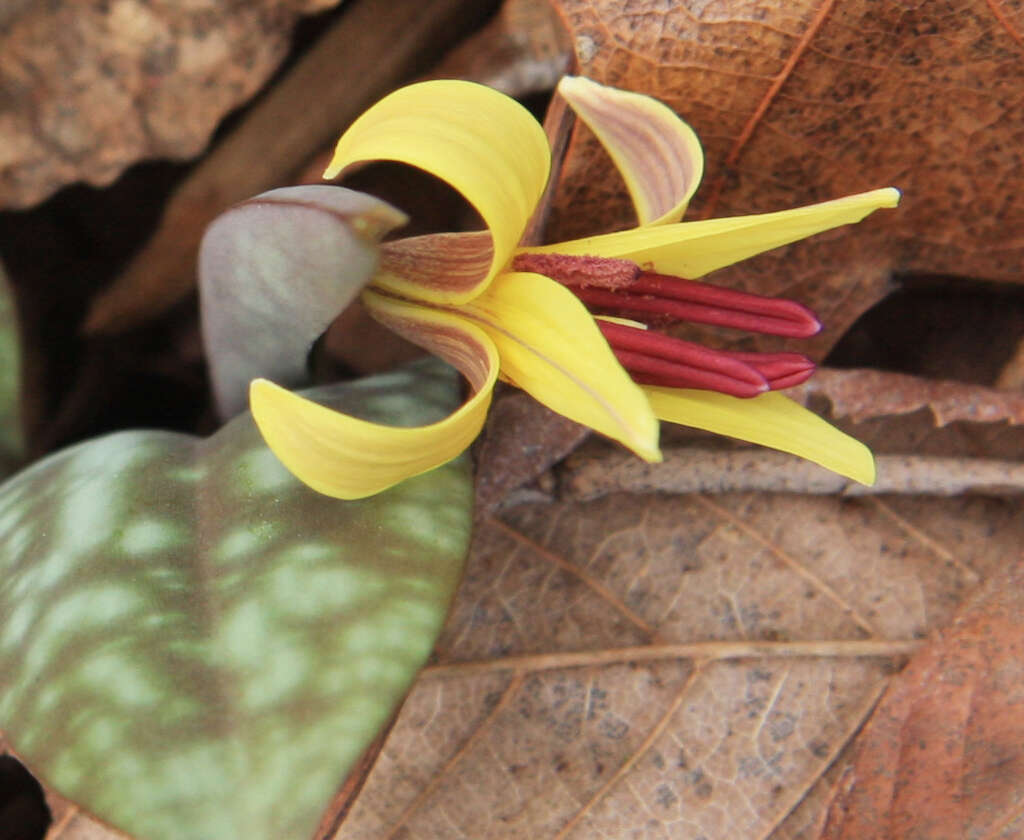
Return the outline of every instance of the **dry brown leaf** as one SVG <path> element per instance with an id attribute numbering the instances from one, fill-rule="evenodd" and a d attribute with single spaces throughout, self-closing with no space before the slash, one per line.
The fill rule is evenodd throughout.
<path id="1" fill-rule="evenodd" d="M 885 294 L 893 271 L 934 273 L 1021 282 L 1024 257 L 1024 111 L 1019 106 L 1024 80 L 1024 11 L 1019 3 L 1005 0 L 815 0 L 646 3 L 628 7 L 615 0 L 556 0 L 573 37 L 580 72 L 597 80 L 655 95 L 693 124 L 707 149 L 707 173 L 690 218 L 776 210 L 892 184 L 905 190 L 901 209 L 879 213 L 863 224 L 767 255 L 714 275 L 717 282 L 800 299 L 815 307 L 829 328 L 812 346 L 821 355 L 861 313 Z M 559 207 L 550 232 L 552 240 L 634 223 L 624 191 L 590 133 L 580 126 L 565 167 Z"/>
<path id="2" fill-rule="evenodd" d="M 571 48 L 567 34 L 549 0 L 506 0 L 492 21 L 454 50 L 434 69 L 432 76 L 440 78 L 461 78 L 483 83 L 516 98 L 553 89 L 570 64 Z"/>
<path id="3" fill-rule="evenodd" d="M 62 0 L 46 3 L 21 3 L 0 14 L 0 207 L 25 207 L 39 202 L 61 186 L 81 179 L 100 186 L 113 181 L 126 167 L 145 158 L 193 158 L 206 145 L 215 126 L 226 113 L 248 99 L 265 81 L 288 52 L 292 26 L 298 16 L 332 7 L 339 0 L 263 0 L 243 3 L 209 0 L 184 4 L 135 0 Z"/>
<path id="4" fill-rule="evenodd" d="M 590 430 L 548 409 L 523 392 L 504 390 L 496 397 L 489 412 L 485 432 L 477 449 L 477 470 L 475 476 L 476 508 L 479 514 L 488 514 L 513 491 L 535 479 L 572 451 L 590 434 Z"/>
<path id="5" fill-rule="evenodd" d="M 879 479 L 875 488 L 862 487 L 801 459 L 762 448 L 737 445 L 728 439 L 668 424 L 662 426 L 664 463 L 647 465 L 624 450 L 596 437 L 555 470 L 555 476 L 543 475 L 584 440 L 588 432 L 547 411 L 519 392 L 505 396 L 518 401 L 513 408 L 498 401 L 478 452 L 477 492 L 478 508 L 488 514 L 497 504 L 508 503 L 509 492 L 542 476 L 550 497 L 557 483 L 561 497 L 583 500 L 615 492 L 726 492 L 761 490 L 803 493 L 919 493 L 945 495 L 967 492 L 1019 493 L 1024 472 L 1020 459 L 1024 448 L 1024 397 L 1019 393 L 878 371 L 822 369 L 806 384 L 787 392 L 796 399 L 820 404 L 844 430 L 864 441 L 877 452 Z"/>
<path id="6" fill-rule="evenodd" d="M 935 425 L 941 427 L 957 421 L 984 423 L 1006 422 L 1012 425 L 1024 424 L 1024 393 L 983 387 L 957 382 L 935 380 L 874 370 L 832 370 L 822 369 L 802 387 L 790 391 L 794 396 L 822 396 L 828 399 L 836 416 L 848 417 L 857 423 L 870 418 L 907 414 L 926 409 L 931 412 Z"/>
<path id="7" fill-rule="evenodd" d="M 745 494 L 705 498 L 696 496 L 610 497 L 586 504 L 523 505 L 483 523 L 452 618 L 439 645 L 437 662 L 419 680 L 337 840 L 463 836 L 478 838 L 786 838 L 821 819 L 831 781 L 826 771 L 869 714 L 897 664 L 926 634 L 948 622 L 965 594 L 1019 548 L 1024 531 L 1017 507 L 998 500 L 839 499 Z"/>
<path id="8" fill-rule="evenodd" d="M 110 286 L 93 301 L 84 325 L 85 332 L 118 333 L 139 325 L 170 308 L 194 289 L 198 247 L 203 231 L 214 217 L 232 204 L 254 194 L 289 182 L 306 161 L 330 143 L 364 108 L 426 66 L 476 25 L 487 6 L 465 0 L 361 0 L 351 3 L 317 42 L 184 180 L 167 203 L 161 223 L 151 239 Z M 316 108 L 309 107 L 315 93 Z"/>
<path id="9" fill-rule="evenodd" d="M 906 840 L 910 838 L 1010 838 L 1024 836 L 1024 713 L 1024 613 L 1020 597 L 1024 589 L 1024 557 L 1018 552 L 996 571 L 950 625 L 912 659 L 907 669 L 894 680 L 858 742 L 853 759 L 840 769 L 836 794 L 821 836 L 830 840 Z"/>
<path id="10" fill-rule="evenodd" d="M 1012 357 L 1006 363 L 1000 373 L 995 384 L 999 388 L 1007 390 L 1013 390 L 1024 392 L 1024 336 L 1019 341 Z"/>

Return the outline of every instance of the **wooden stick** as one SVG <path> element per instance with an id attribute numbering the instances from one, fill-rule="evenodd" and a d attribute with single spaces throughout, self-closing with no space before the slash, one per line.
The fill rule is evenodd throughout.
<path id="1" fill-rule="evenodd" d="M 580 451 L 569 458 L 559 469 L 561 497 L 579 501 L 594 499 L 616 492 L 643 493 L 665 492 L 676 493 L 765 491 L 853 496 L 896 493 L 948 496 L 970 492 L 994 495 L 1017 495 L 1024 492 L 1024 463 L 991 459 L 897 455 L 877 455 L 878 478 L 875 485 L 868 487 L 832 473 L 814 464 L 787 454 L 762 449 L 716 450 L 693 447 L 665 449 L 663 462 L 655 465 L 646 464 L 628 453 Z"/>
<path id="2" fill-rule="evenodd" d="M 456 662 L 430 665 L 422 669 L 420 679 L 463 677 L 509 670 L 524 673 L 567 668 L 604 666 L 617 664 L 682 659 L 691 659 L 701 662 L 741 659 L 781 658 L 832 658 L 897 657 L 912 655 L 924 642 L 920 640 L 900 639 L 866 639 L 862 640 L 831 640 L 779 642 L 761 641 L 726 641 L 646 645 L 624 648 L 514 655 L 487 660 Z"/>

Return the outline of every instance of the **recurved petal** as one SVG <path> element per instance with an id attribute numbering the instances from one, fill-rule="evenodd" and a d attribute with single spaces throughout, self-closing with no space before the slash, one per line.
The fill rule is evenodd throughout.
<path id="1" fill-rule="evenodd" d="M 627 259 L 661 273 L 692 279 L 758 254 L 836 227 L 860 221 L 877 209 L 896 207 L 900 198 L 899 190 L 884 188 L 817 204 L 779 212 L 640 228 L 525 250 L 531 252 L 554 252 L 571 255 L 591 255 Z"/>
<path id="2" fill-rule="evenodd" d="M 471 287 L 489 271 L 492 258 L 491 238 L 485 230 L 456 233 L 439 233 L 404 238 L 384 243 L 379 247 L 380 259 L 375 281 L 387 278 L 394 289 L 394 278 L 403 278 L 417 285 L 416 297 L 420 299 L 435 299 L 443 296 L 453 288 Z"/>
<path id="3" fill-rule="evenodd" d="M 611 157 L 629 190 L 640 225 L 656 225 L 680 220 L 703 175 L 703 152 L 697 135 L 671 108 L 648 96 L 601 85 L 582 77 L 565 77 L 559 82 L 558 90 L 577 114 L 594 133 Z"/>
<path id="4" fill-rule="evenodd" d="M 707 391 L 643 386 L 654 412 L 663 420 L 728 436 L 797 455 L 837 473 L 867 485 L 875 484 L 875 468 L 873 456 L 865 445 L 830 425 L 822 418 L 780 393 L 767 393 L 747 400 Z"/>
<path id="5" fill-rule="evenodd" d="M 447 312 L 436 312 L 409 304 L 384 302 L 384 313 L 379 300 L 366 301 L 374 315 L 430 349 L 464 373 L 476 392 L 460 409 L 442 421 L 422 427 L 407 428 L 379 425 L 328 409 L 262 379 L 255 380 L 250 387 L 250 405 L 255 420 L 268 446 L 294 475 L 318 492 L 341 499 L 355 499 L 373 495 L 410 477 L 421 474 L 451 460 L 467 448 L 482 428 L 498 372 L 498 355 L 493 343 L 482 330 Z"/>
<path id="6" fill-rule="evenodd" d="M 497 91 L 474 83 L 452 80 L 435 80 L 403 87 L 373 105 L 341 137 L 324 178 L 333 178 L 352 163 L 377 160 L 399 161 L 424 169 L 452 185 L 477 209 L 491 233 L 492 252 L 482 271 L 477 260 L 472 271 L 453 271 L 448 285 L 422 288 L 413 277 L 384 272 L 374 282 L 403 295 L 430 299 L 436 302 L 463 303 L 479 293 L 509 260 L 544 189 L 549 174 L 550 154 L 544 131 L 524 107 Z"/>
<path id="7" fill-rule="evenodd" d="M 620 366 L 590 315 L 576 297 L 563 286 L 543 276 L 531 273 L 502 273 L 482 295 L 458 311 L 483 329 L 498 348 L 503 376 L 558 413 L 623 443 L 646 461 L 661 461 L 658 445 L 658 423 L 643 392 Z"/>

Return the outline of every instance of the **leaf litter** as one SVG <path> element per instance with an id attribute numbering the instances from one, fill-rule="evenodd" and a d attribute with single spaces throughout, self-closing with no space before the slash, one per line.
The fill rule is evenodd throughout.
<path id="1" fill-rule="evenodd" d="M 808 820 L 799 804 L 815 803 L 819 821 L 827 802 L 814 791 L 867 718 L 896 670 L 928 634 L 947 624 L 965 595 L 1017 550 L 1023 529 L 1014 505 L 988 498 L 847 500 L 763 494 L 721 495 L 610 496 L 590 503 L 528 504 L 505 510 L 481 527 L 456 606 L 431 665 L 414 688 L 350 816 L 334 838 L 470 836 L 477 837 L 786 837 L 790 819 Z"/>
<path id="2" fill-rule="evenodd" d="M 747 494 L 639 497 L 619 495 L 588 503 L 532 503 L 502 510 L 481 525 L 467 580 L 435 659 L 411 694 L 357 804 L 335 837 L 502 837 L 676 836 L 805 838 L 819 836 L 845 767 L 846 748 L 907 656 L 947 623 L 970 590 L 1020 551 L 1019 505 L 993 498 L 848 500 Z M 1019 243 L 992 238 L 1020 213 L 1018 204 L 990 207 L 984 201 L 1004 193 L 1019 167 L 995 153 L 999 137 L 1015 130 L 1003 93 L 1013 88 L 1014 22 L 979 0 L 948 0 L 909 14 L 895 2 L 872 6 L 874 14 L 902 16 L 886 37 L 866 24 L 868 5 L 858 0 L 798 4 L 787 18 L 722 26 L 709 10 L 692 21 L 707 37 L 689 54 L 651 61 L 642 38 L 670 22 L 660 12 L 642 12 L 630 23 L 606 2 L 559 1 L 587 75 L 662 95 L 659 83 L 690 92 L 683 115 L 705 128 L 711 170 L 721 177 L 701 199 L 718 214 L 793 205 L 804 183 L 839 195 L 856 173 L 889 172 L 921 144 L 843 144 L 847 135 L 860 137 L 867 119 L 885 121 L 906 110 L 891 90 L 897 81 L 912 93 L 946 72 L 969 90 L 949 106 L 992 118 L 981 131 L 986 143 L 968 166 L 936 176 L 933 149 L 908 163 L 912 190 L 920 195 L 908 226 L 856 244 L 832 237 L 745 265 L 737 284 L 814 300 L 834 328 L 822 340 L 823 351 L 856 315 L 886 292 L 893 267 L 1007 279 L 1019 261 Z M 566 172 L 574 216 L 625 224 L 617 183 L 601 177 L 593 143 L 580 128 Z M 102 836 L 96 824 L 65 808 L 51 836 L 64 840 Z M 760 27 L 772 31 L 750 51 L 754 65 L 742 84 L 718 70 L 744 58 L 747 38 Z M 861 390 L 858 408 L 868 416 L 890 413 L 891 393 L 881 387 Z M 947 404 L 912 389 L 896 413 L 925 405 L 938 417 Z M 869 52 L 918 58 L 876 73 Z M 794 140 L 816 150 L 830 136 L 830 154 L 780 155 Z M 903 444 L 948 445 L 921 425 Z M 815 86 L 827 83 L 842 97 L 810 108 Z M 949 404 L 959 417 L 970 413 L 970 385 Z M 836 58 L 844 39 L 865 53 L 846 63 Z M 932 224 L 947 192 L 956 199 L 938 227 Z M 950 149 L 968 128 L 954 112 Z M 850 149 L 867 149 L 871 158 L 851 164 Z M 923 25 L 937 36 L 924 43 L 914 30 Z M 728 60 L 699 61 L 705 47 Z M 994 448 L 1004 454 L 1014 438 L 1000 436 Z M 928 134 L 928 108 L 913 112 Z M 961 204 L 977 209 L 969 218 L 955 211 Z M 572 225 L 564 207 L 554 225 Z M 725 79 L 734 98 L 720 96 Z"/>

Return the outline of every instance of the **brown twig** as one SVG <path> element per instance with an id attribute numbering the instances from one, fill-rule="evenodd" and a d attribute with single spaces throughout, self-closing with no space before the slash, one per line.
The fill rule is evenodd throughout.
<path id="1" fill-rule="evenodd" d="M 625 648 L 531 654 L 502 657 L 490 660 L 455 662 L 427 666 L 421 673 L 421 679 L 465 677 L 510 670 L 522 673 L 580 667 L 590 667 L 631 662 L 691 659 L 703 662 L 742 659 L 779 658 L 830 658 L 899 657 L 911 655 L 924 643 L 919 640 L 868 639 L 864 640 L 820 640 L 781 642 L 769 641 L 722 641 L 655 644 Z"/>
<path id="2" fill-rule="evenodd" d="M 559 470 L 561 497 L 576 500 L 591 500 L 616 492 L 643 493 L 664 492 L 679 493 L 763 491 L 854 496 L 873 494 L 913 494 L 948 496 L 971 492 L 995 495 L 1016 495 L 1024 492 L 1024 463 L 991 459 L 896 455 L 877 456 L 878 481 L 870 487 L 854 482 L 794 456 L 762 449 L 722 450 L 683 447 L 665 450 L 662 464 L 648 465 L 626 452 L 579 452 L 570 457 Z"/>

